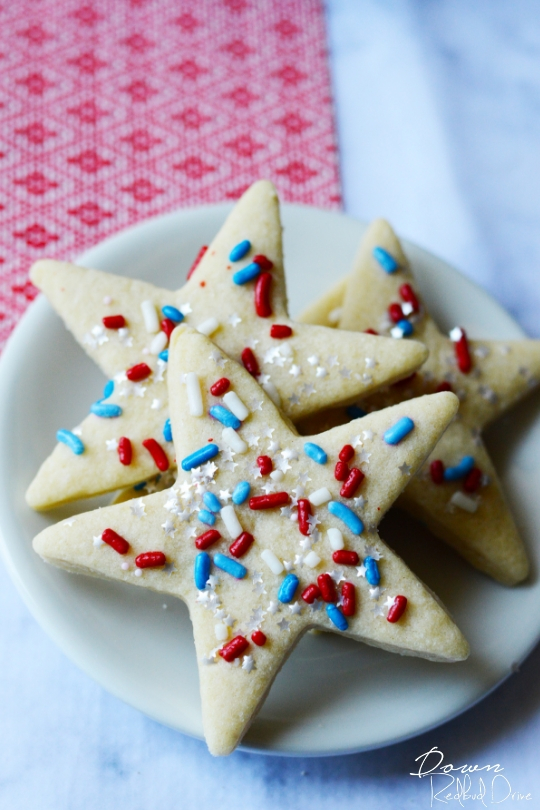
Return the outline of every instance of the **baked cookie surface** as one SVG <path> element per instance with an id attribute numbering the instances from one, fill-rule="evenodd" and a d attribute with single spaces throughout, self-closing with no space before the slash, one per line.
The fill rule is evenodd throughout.
<path id="1" fill-rule="evenodd" d="M 288 318 L 278 197 L 272 183 L 259 180 L 241 198 L 185 285 L 176 292 L 160 289 L 148 283 L 56 261 L 43 260 L 36 263 L 30 274 L 77 340 L 110 380 L 102 399 L 92 405 L 90 415 L 75 429 L 61 432 L 61 441 L 44 463 L 27 491 L 27 501 L 34 509 L 46 509 L 70 500 L 89 497 L 138 483 L 174 463 L 174 454 L 166 424 L 169 417 L 166 378 L 168 336 L 181 320 L 211 336 L 228 355 L 247 364 L 269 394 L 291 420 L 296 420 L 332 404 L 350 402 L 410 373 L 422 363 L 427 353 L 421 343 L 405 343 L 397 348 L 391 340 L 362 335 L 345 335 L 326 328 L 295 324 Z M 131 447 L 129 462 L 119 460 L 119 439 L 128 439 Z M 159 444 L 164 457 L 158 466 L 146 443 Z"/>
<path id="2" fill-rule="evenodd" d="M 311 439 L 299 436 L 248 372 L 226 356 L 206 337 L 182 325 L 172 334 L 169 374 L 172 431 L 179 464 L 178 477 L 171 489 L 83 514 L 48 528 L 34 539 L 34 549 L 47 561 L 71 571 L 124 581 L 182 598 L 189 607 L 198 659 L 205 734 L 212 754 L 229 754 L 242 738 L 283 663 L 305 631 L 317 627 L 396 652 L 420 656 L 436 661 L 460 661 L 468 656 L 468 644 L 441 604 L 377 535 L 378 522 L 428 454 L 456 412 L 457 400 L 450 392 L 423 397 L 375 413 Z M 346 478 L 337 481 L 337 462 L 347 465 Z"/>

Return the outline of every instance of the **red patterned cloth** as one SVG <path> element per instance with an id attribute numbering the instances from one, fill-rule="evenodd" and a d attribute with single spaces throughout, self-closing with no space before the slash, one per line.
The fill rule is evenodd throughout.
<path id="1" fill-rule="evenodd" d="M 71 258 L 113 232 L 155 214 L 185 206 L 237 198 L 255 178 L 272 178 L 285 200 L 336 208 L 340 200 L 323 12 L 320 0 L 92 0 L 20 0 L 4 4 L 0 10 L 3 51 L 0 55 L 0 124 L 2 181 L 0 203 L 0 345 L 6 338 L 36 291 L 28 280 L 29 265 L 40 256 Z"/>

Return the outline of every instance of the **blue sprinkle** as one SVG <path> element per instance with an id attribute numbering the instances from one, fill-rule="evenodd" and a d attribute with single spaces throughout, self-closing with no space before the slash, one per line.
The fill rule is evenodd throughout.
<path id="1" fill-rule="evenodd" d="M 239 505 L 245 502 L 250 492 L 250 486 L 249 482 L 245 481 L 240 481 L 236 486 L 233 492 L 232 496 L 232 500 L 235 505 Z"/>
<path id="2" fill-rule="evenodd" d="M 210 555 L 205 552 L 201 552 L 195 557 L 194 568 L 194 575 L 195 585 L 198 590 L 204 590 L 210 573 L 211 561 Z"/>
<path id="3" fill-rule="evenodd" d="M 327 455 L 325 451 L 319 446 L 315 444 L 307 441 L 304 445 L 304 451 L 308 457 L 317 463 L 323 465 L 327 463 Z"/>
<path id="4" fill-rule="evenodd" d="M 95 415 L 102 418 L 114 418 L 119 417 L 122 413 L 122 408 L 118 405 L 112 403 L 108 403 L 101 401 L 99 401 L 92 404 L 90 408 L 90 412 Z"/>
<path id="5" fill-rule="evenodd" d="M 137 491 L 143 490 L 147 483 L 146 481 L 143 481 L 133 486 L 133 488 L 136 492 Z"/>
<path id="6" fill-rule="evenodd" d="M 83 453 L 85 449 L 84 445 L 80 438 L 70 431 L 63 429 L 57 431 L 56 437 L 57 441 L 63 443 L 71 449 L 74 454 L 79 455 Z"/>
<path id="7" fill-rule="evenodd" d="M 364 559 L 364 565 L 366 569 L 366 579 L 369 584 L 373 586 L 379 585 L 380 581 L 380 574 L 377 562 L 374 558 L 369 556 Z"/>
<path id="8" fill-rule="evenodd" d="M 216 518 L 214 514 L 207 510 L 201 510 L 198 514 L 198 520 L 203 523 L 207 525 L 213 526 L 216 522 Z"/>
<path id="9" fill-rule="evenodd" d="M 456 481 L 466 476 L 473 468 L 475 461 L 473 456 L 465 456 L 460 460 L 459 464 L 453 467 L 449 467 L 444 470 L 444 481 Z"/>
<path id="10" fill-rule="evenodd" d="M 336 605 L 332 604 L 328 604 L 326 607 L 326 611 L 328 616 L 331 621 L 339 630 L 344 631 L 348 629 L 348 622 L 346 618 Z"/>
<path id="11" fill-rule="evenodd" d="M 332 514 L 343 522 L 353 534 L 360 535 L 364 530 L 364 525 L 360 518 L 347 506 L 340 502 L 334 501 L 330 501 L 328 504 L 328 508 L 331 514 Z"/>
<path id="12" fill-rule="evenodd" d="M 346 412 L 349 417 L 353 419 L 360 418 L 366 416 L 367 412 L 357 405 L 351 405 L 346 408 Z"/>
<path id="13" fill-rule="evenodd" d="M 409 337 L 413 334 L 414 330 L 413 326 L 407 319 L 402 319 L 397 322 L 396 327 L 400 329 L 402 333 L 403 337 Z"/>
<path id="14" fill-rule="evenodd" d="M 169 417 L 164 424 L 163 430 L 163 434 L 165 441 L 170 442 L 172 442 L 172 432 L 171 421 Z"/>
<path id="15" fill-rule="evenodd" d="M 381 247 L 377 246 L 373 250 L 373 255 L 384 271 L 390 274 L 395 272 L 400 268 L 397 262 L 391 254 Z"/>
<path id="16" fill-rule="evenodd" d="M 168 357 L 169 351 L 170 350 L 166 349 L 159 353 L 158 357 L 165 362 L 168 362 Z"/>
<path id="17" fill-rule="evenodd" d="M 386 443 L 392 445 L 397 445 L 414 429 L 414 421 L 408 417 L 402 417 L 391 427 L 384 432 L 383 438 Z"/>
<path id="18" fill-rule="evenodd" d="M 219 568 L 237 579 L 241 579 L 245 577 L 247 570 L 243 565 L 229 557 L 219 553 L 214 556 L 214 564 Z"/>
<path id="19" fill-rule="evenodd" d="M 253 262 L 234 273 L 232 278 L 234 283 L 237 285 L 244 285 L 258 276 L 261 271 L 261 268 L 259 264 Z"/>
<path id="20" fill-rule="evenodd" d="M 222 507 L 220 502 L 216 495 L 212 492 L 206 491 L 203 495 L 203 502 L 212 512 L 216 513 L 220 511 Z"/>
<path id="21" fill-rule="evenodd" d="M 109 380 L 106 384 L 103 391 L 103 399 L 107 399 L 108 398 L 113 394 L 115 385 L 113 380 Z"/>
<path id="22" fill-rule="evenodd" d="M 299 584 L 299 580 L 297 576 L 291 573 L 285 577 L 280 586 L 277 597 L 279 601 L 286 604 L 292 601 L 293 598 Z"/>
<path id="23" fill-rule="evenodd" d="M 162 307 L 162 311 L 163 315 L 176 323 L 180 323 L 184 319 L 184 315 L 175 307 L 170 305 L 165 305 L 167 306 Z"/>
<path id="24" fill-rule="evenodd" d="M 213 405 L 209 410 L 210 415 L 215 419 L 227 427 L 237 430 L 241 425 L 240 420 L 230 411 L 225 407 L 221 405 Z"/>
<path id="25" fill-rule="evenodd" d="M 211 443 L 205 446 L 204 446 L 183 459 L 181 463 L 181 466 L 184 471 L 189 471 L 197 467 L 215 457 L 219 452 L 219 447 L 215 444 Z"/>
<path id="26" fill-rule="evenodd" d="M 251 247 L 251 244 L 249 240 L 244 240 L 234 246 L 229 255 L 229 261 L 235 262 L 240 260 L 247 254 Z"/>

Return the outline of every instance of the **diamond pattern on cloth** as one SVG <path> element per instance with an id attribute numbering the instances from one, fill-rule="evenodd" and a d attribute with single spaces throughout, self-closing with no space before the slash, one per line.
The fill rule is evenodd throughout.
<path id="1" fill-rule="evenodd" d="M 0 339 L 1 346 L 37 291 L 28 280 L 29 265 L 42 256 L 70 259 L 108 235 L 145 218 L 183 206 L 237 199 L 250 183 L 263 176 L 274 181 L 284 200 L 333 208 L 339 206 L 340 195 L 323 11 L 319 0 L 96 0 L 20 0 L 0 8 L 0 24 L 6 48 L 0 55 L 0 160 L 3 181 L 0 198 Z"/>

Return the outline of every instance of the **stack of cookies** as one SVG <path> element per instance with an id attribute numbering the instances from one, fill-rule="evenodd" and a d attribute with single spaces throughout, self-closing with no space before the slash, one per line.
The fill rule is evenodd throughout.
<path id="1" fill-rule="evenodd" d="M 294 322 L 288 317 L 278 198 L 271 182 L 258 181 L 244 194 L 209 247 L 201 251 L 184 287 L 173 292 L 142 282 L 55 261 L 38 261 L 31 274 L 76 338 L 109 378 L 102 397 L 90 406 L 89 416 L 75 429 L 58 429 L 58 443 L 26 492 L 30 507 L 41 510 L 104 493 L 115 493 L 112 505 L 53 524 L 34 539 L 34 549 L 44 560 L 72 572 L 118 580 L 179 597 L 188 605 L 197 653 L 205 735 L 212 754 L 228 754 L 239 744 L 286 658 L 305 632 L 313 628 L 336 633 L 392 651 L 442 662 L 465 660 L 469 645 L 440 602 L 378 535 L 377 526 L 397 499 L 473 565 L 505 585 L 515 585 L 528 575 L 527 557 L 481 437 L 482 428 L 532 388 L 540 378 L 540 342 L 472 342 L 459 326 L 444 337 L 426 312 L 406 258 L 388 223 L 374 222 L 361 244 L 352 275 Z"/>

